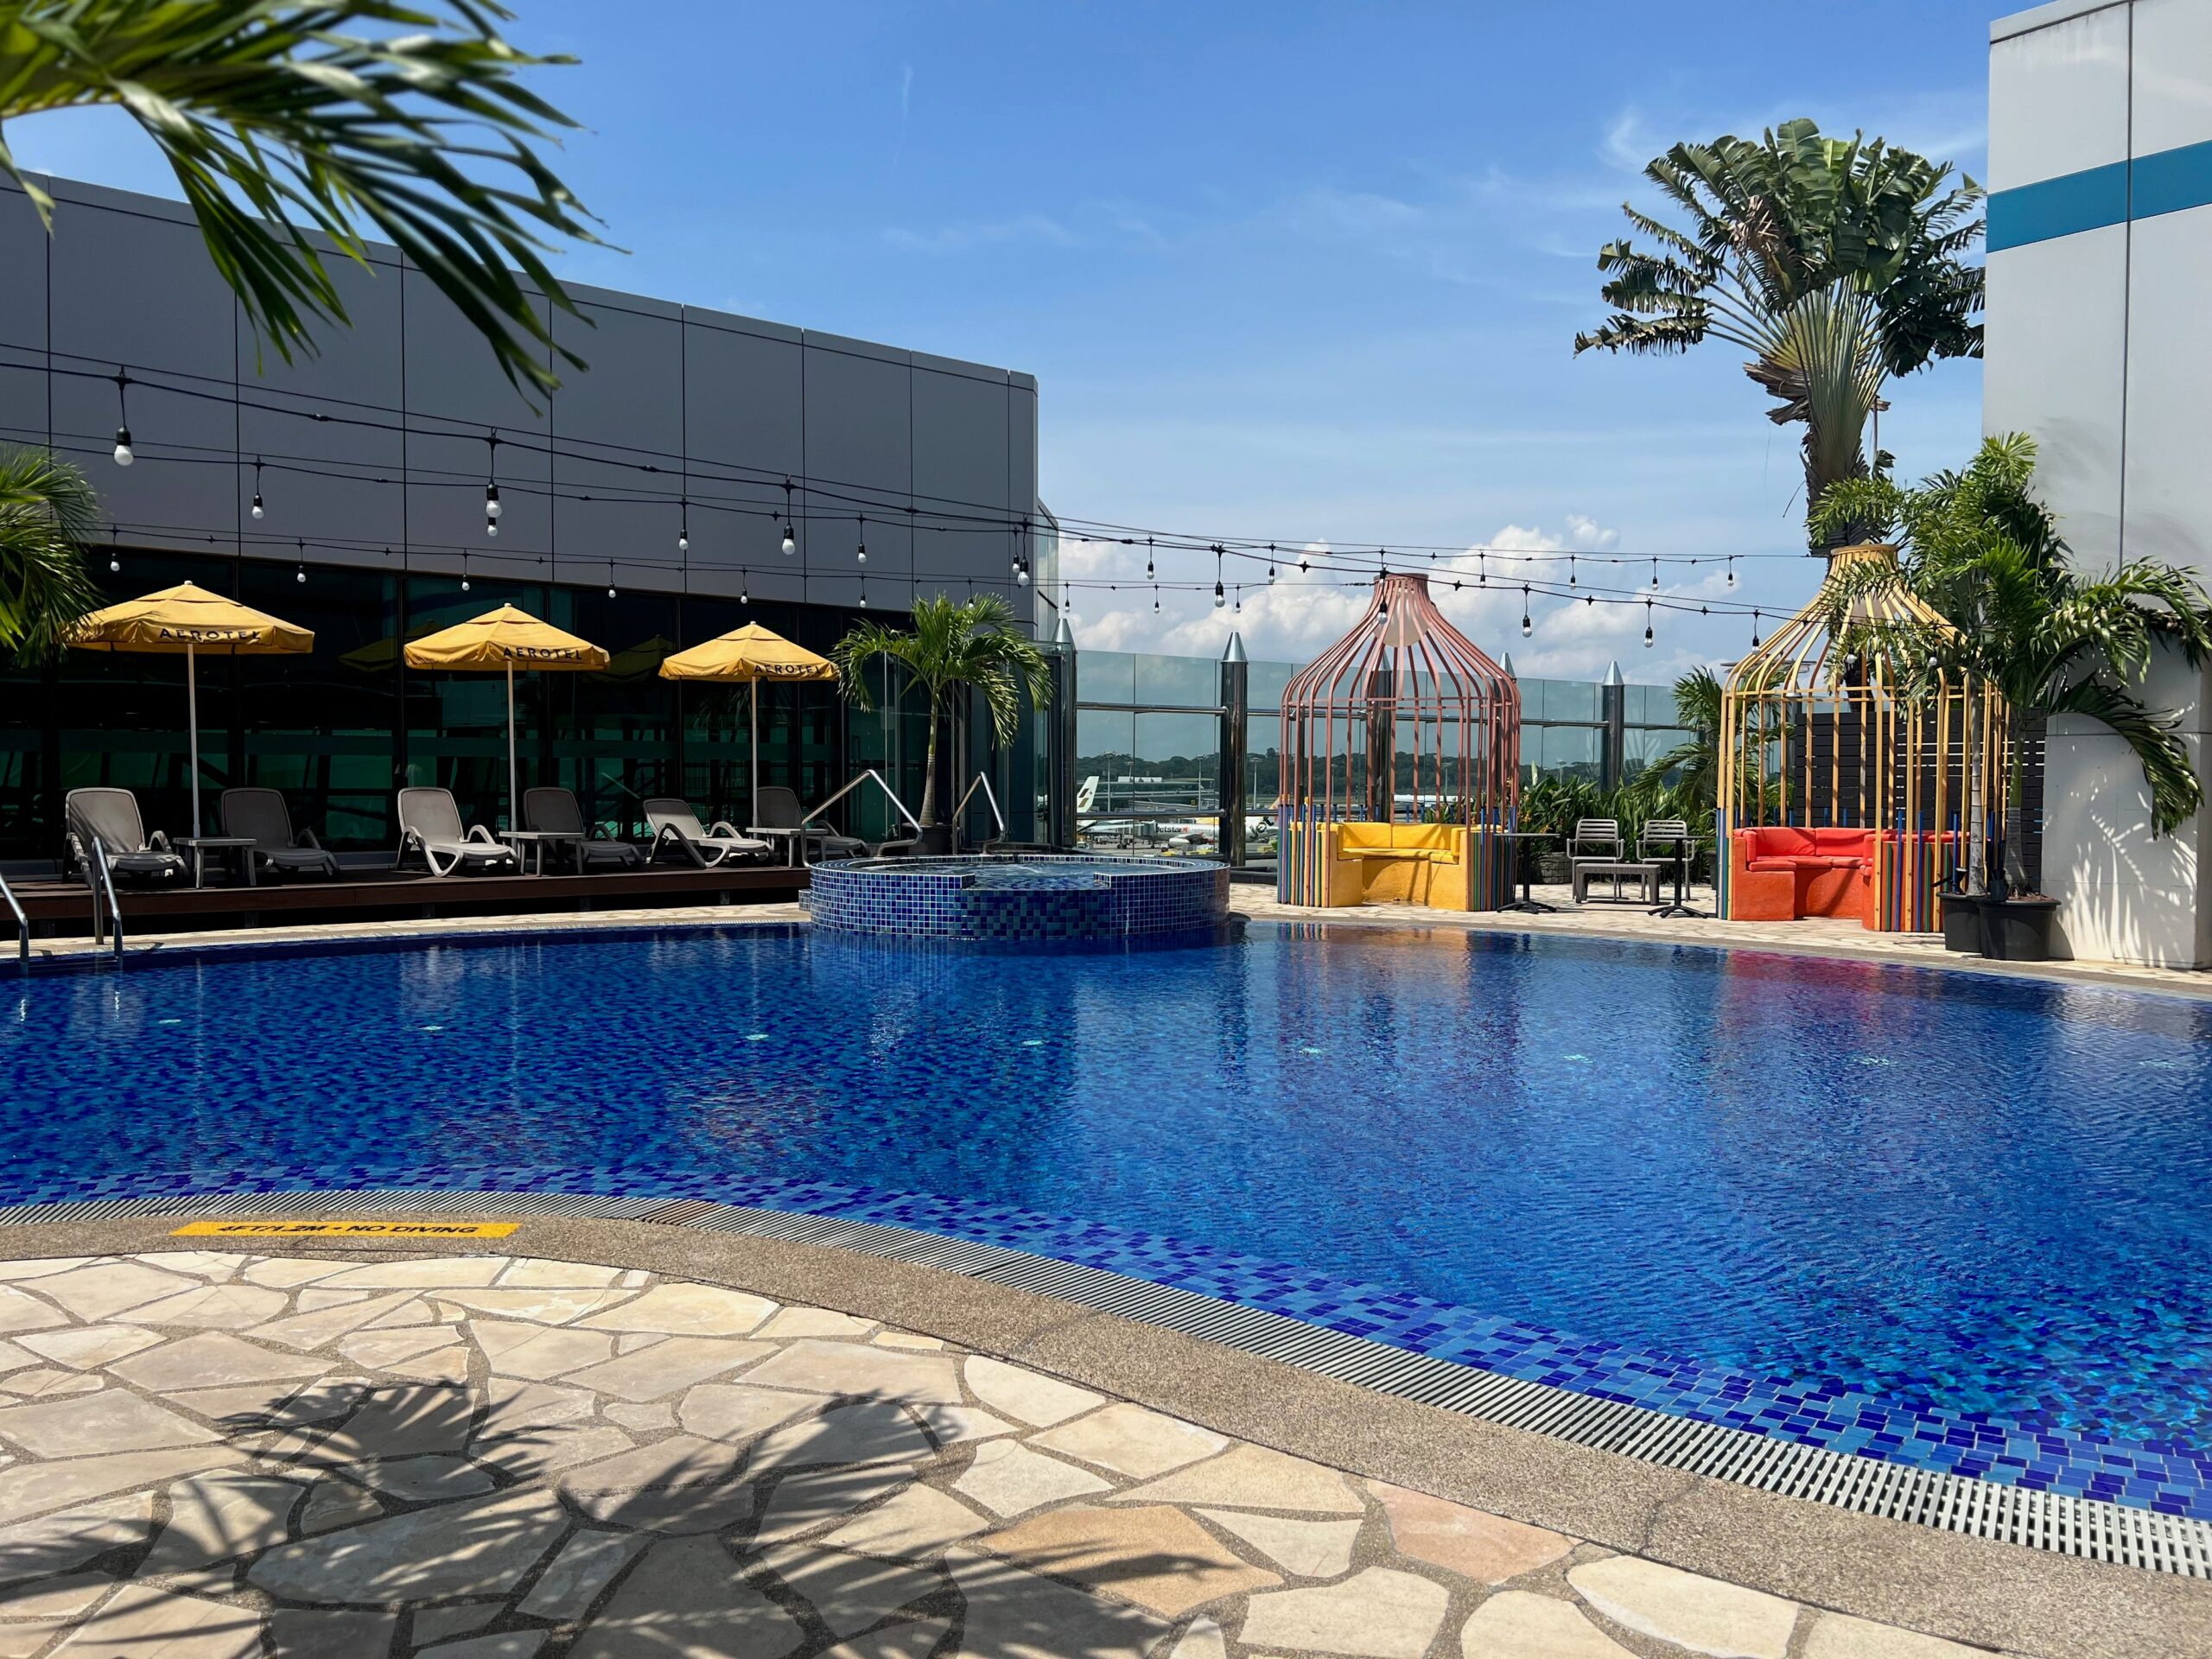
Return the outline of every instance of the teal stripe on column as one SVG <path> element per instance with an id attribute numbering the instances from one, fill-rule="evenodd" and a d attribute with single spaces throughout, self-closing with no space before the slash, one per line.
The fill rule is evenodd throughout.
<path id="1" fill-rule="evenodd" d="M 2212 204 L 2212 141 L 2163 151 L 2137 158 L 2133 163 L 2132 217 L 2139 219 Z"/>
<path id="2" fill-rule="evenodd" d="M 2127 208 L 2127 164 L 2117 162 L 1993 194 L 1988 201 L 1986 245 L 1992 252 L 2119 224 L 2126 219 Z"/>
<path id="3" fill-rule="evenodd" d="M 1994 193 L 1988 201 L 1986 242 L 1990 251 L 1996 251 L 2138 219 L 2212 205 L 2212 141 L 2152 154 Z"/>

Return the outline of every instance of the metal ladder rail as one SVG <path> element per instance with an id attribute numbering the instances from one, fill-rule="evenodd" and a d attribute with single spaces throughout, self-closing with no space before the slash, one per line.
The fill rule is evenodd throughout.
<path id="1" fill-rule="evenodd" d="M 979 771 L 954 807 L 950 815 L 950 822 L 957 826 L 978 787 L 982 790 L 993 819 L 997 828 L 997 840 L 1003 842 L 1008 834 L 1007 827 L 987 776 Z"/>
<path id="2" fill-rule="evenodd" d="M 93 937 L 96 947 L 112 931 L 112 958 L 119 965 L 124 958 L 124 944 L 123 919 L 104 842 L 97 834 L 88 836 L 91 856 L 87 861 L 87 882 L 92 895 Z M 102 925 L 102 899 L 105 895 L 108 927 Z"/>
<path id="3" fill-rule="evenodd" d="M 806 855 L 805 841 L 810 829 L 823 812 L 866 782 L 873 780 L 902 819 L 918 834 L 921 825 L 875 768 L 867 768 L 814 807 L 802 811 L 799 829 L 796 836 L 800 863 L 810 868 L 812 861 Z"/>
<path id="4" fill-rule="evenodd" d="M 3 899 L 15 920 L 18 936 L 18 958 L 22 969 L 28 972 L 32 958 L 29 930 L 27 915 L 8 882 L 3 872 L 0 872 L 0 899 Z"/>

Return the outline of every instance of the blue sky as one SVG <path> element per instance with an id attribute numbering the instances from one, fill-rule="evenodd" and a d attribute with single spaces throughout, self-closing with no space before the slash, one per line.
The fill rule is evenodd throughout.
<path id="1" fill-rule="evenodd" d="M 1041 380 L 1044 496 L 1063 515 L 1326 543 L 1515 544 L 1705 557 L 1799 549 L 1795 447 L 1723 346 L 1676 359 L 1573 359 L 1570 340 L 1600 315 L 1592 256 L 1665 144 L 1809 115 L 1830 129 L 1863 129 L 1983 172 L 1988 7 L 1849 0 L 1812 18 L 1795 6 L 1706 4 L 1691 28 L 1665 24 L 1646 6 L 963 4 L 762 6 L 688 0 L 620 9 L 579 0 L 513 0 L 517 43 L 583 59 L 539 84 L 591 130 L 570 141 L 563 170 L 627 254 L 585 249 L 559 262 L 578 279 L 1030 371 Z M 1635 680 L 1741 652 L 1746 625 L 1660 615 L 1658 647 L 1642 650 L 1643 609 L 1538 605 L 1536 637 L 1520 639 L 1518 599 L 1459 608 L 1483 644 L 1511 649 L 1524 673 L 1593 674 L 1615 655 Z M 1897 385 L 1882 435 L 1908 475 L 1962 460 L 1979 435 L 1979 366 L 1950 364 Z M 67 115 L 14 124 L 8 134 L 24 165 L 175 195 L 160 162 L 119 118 Z M 1075 594 L 1078 638 L 1097 646 L 1217 651 L 1230 619 L 1193 601 L 1088 591 Z M 1254 656 L 1305 656 L 1340 627 L 1348 594 L 1320 588 L 1249 594 L 1239 621 Z M 1787 611 L 1810 590 L 1808 563 L 1768 558 L 1741 565 L 1735 596 Z M 1134 573 L 1120 553 L 1075 547 L 1070 567 L 1109 580 Z M 1694 597 L 1713 580 L 1700 569 L 1668 584 Z"/>

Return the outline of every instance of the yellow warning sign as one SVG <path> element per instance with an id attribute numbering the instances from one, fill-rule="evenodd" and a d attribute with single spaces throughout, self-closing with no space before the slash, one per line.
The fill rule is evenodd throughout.
<path id="1" fill-rule="evenodd" d="M 504 1237 L 515 1231 L 520 1223 L 512 1221 L 406 1220 L 339 1217 L 296 1219 L 269 1218 L 196 1221 L 175 1230 L 171 1236 L 219 1237 L 340 1237 L 367 1239 L 442 1240 Z"/>

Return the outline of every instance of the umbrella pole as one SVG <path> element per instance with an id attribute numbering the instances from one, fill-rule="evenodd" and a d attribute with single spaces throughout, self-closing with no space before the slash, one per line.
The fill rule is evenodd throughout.
<path id="1" fill-rule="evenodd" d="M 186 647 L 188 667 L 188 701 L 189 779 L 193 838 L 198 840 L 201 833 L 200 775 L 198 755 L 198 731 L 195 652 L 188 639 Z"/>
<path id="2" fill-rule="evenodd" d="M 510 830 L 519 829 L 518 774 L 513 687 L 513 666 L 511 659 L 505 664 L 510 784 L 509 804 Z"/>
<path id="3" fill-rule="evenodd" d="M 758 806 L 758 779 L 759 760 L 758 736 L 758 695 L 760 681 L 756 677 L 748 686 L 748 698 L 751 722 L 751 758 L 748 775 L 751 796 L 751 814 L 747 826 L 748 830 L 760 822 Z"/>

